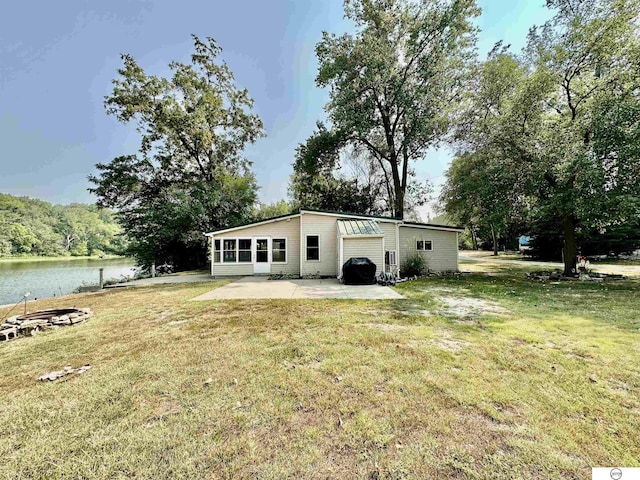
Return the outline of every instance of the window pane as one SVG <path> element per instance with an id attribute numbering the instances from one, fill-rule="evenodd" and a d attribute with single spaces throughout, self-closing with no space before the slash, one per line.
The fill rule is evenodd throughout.
<path id="1" fill-rule="evenodd" d="M 317 247 L 307 247 L 307 260 L 311 261 L 315 261 L 319 260 L 319 248 Z"/>
<path id="2" fill-rule="evenodd" d="M 251 244 L 252 240 L 250 239 L 240 239 L 239 242 L 239 249 L 242 250 L 251 250 Z"/>
<path id="3" fill-rule="evenodd" d="M 425 241 L 425 250 L 432 250 L 432 241 Z"/>
<path id="4" fill-rule="evenodd" d="M 238 252 L 238 256 L 239 262 L 251 262 L 252 260 L 251 250 L 241 250 Z"/>
<path id="5" fill-rule="evenodd" d="M 419 250 L 424 250 L 424 241 L 420 240 L 419 239 L 416 243 L 416 249 Z"/>
<path id="6" fill-rule="evenodd" d="M 214 240 L 214 250 L 218 250 L 219 252 L 220 248 L 220 240 Z"/>
<path id="7" fill-rule="evenodd" d="M 256 249 L 259 251 L 266 251 L 268 248 L 268 241 L 265 239 L 258 239 L 260 240 L 256 240 Z"/>
<path id="8" fill-rule="evenodd" d="M 213 259 L 214 257 L 214 263 L 220 263 L 220 260 L 221 256 L 220 251 L 215 251 L 214 254 Z"/>
<path id="9" fill-rule="evenodd" d="M 230 240 L 223 240 L 223 262 L 228 263 L 236 263 L 236 239 Z"/>
<path id="10" fill-rule="evenodd" d="M 272 262 L 286 262 L 286 239 L 272 239 Z"/>
<path id="11" fill-rule="evenodd" d="M 307 247 L 319 247 L 319 236 L 307 236 Z"/>
<path id="12" fill-rule="evenodd" d="M 267 263 L 268 261 L 268 251 L 264 250 L 260 250 L 256 252 L 256 261 L 259 263 Z"/>

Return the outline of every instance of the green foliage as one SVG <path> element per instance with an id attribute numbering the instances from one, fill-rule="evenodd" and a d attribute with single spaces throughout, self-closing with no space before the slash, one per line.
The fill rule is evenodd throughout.
<path id="1" fill-rule="evenodd" d="M 65 206 L 53 205 L 39 200 L 0 194 L 0 256 L 36 255 L 45 256 L 78 255 L 120 254 L 124 252 L 126 245 L 121 229 L 111 211 L 93 205 L 73 204 Z"/>
<path id="2" fill-rule="evenodd" d="M 97 195 L 100 205 L 116 208 L 121 223 L 131 241 L 128 251 L 143 265 L 154 263 L 169 263 L 180 269 L 195 268 L 205 264 L 207 256 L 207 243 L 203 233 L 215 228 L 237 224 L 251 218 L 257 187 L 249 162 L 242 154 L 245 146 L 264 134 L 260 118 L 251 112 L 253 104 L 246 89 L 238 89 L 227 65 L 218 58 L 222 51 L 211 37 L 205 42 L 194 36 L 194 50 L 190 63 L 170 62 L 169 67 L 172 73 L 170 78 L 147 75 L 130 54 L 123 56 L 124 65 L 118 72 L 111 95 L 105 97 L 105 109 L 123 123 L 135 122 L 141 135 L 140 155 L 127 155 L 116 158 L 108 164 L 98 164 L 99 175 L 90 177 L 95 186 L 90 190 Z"/>
<path id="3" fill-rule="evenodd" d="M 337 172 L 341 167 L 340 151 L 345 145 L 344 138 L 339 132 L 327 130 L 325 126 L 319 122 L 316 131 L 302 144 L 297 147 L 289 191 L 295 208 L 309 208 L 368 214 L 381 214 L 386 210 L 379 176 L 375 172 L 375 163 L 369 165 L 369 169 L 363 169 L 353 178 Z"/>
<path id="4" fill-rule="evenodd" d="M 362 162 L 375 162 L 381 177 L 384 195 L 394 216 L 403 217 L 405 209 L 405 196 L 411 182 L 410 163 L 424 157 L 428 149 L 443 139 L 448 129 L 451 115 L 458 102 L 475 42 L 475 29 L 470 20 L 480 13 L 473 0 L 457 0 L 438 2 L 411 2 L 407 0 L 350 0 L 345 3 L 345 16 L 356 24 L 356 33 L 337 36 L 324 32 L 322 40 L 316 45 L 319 68 L 316 82 L 319 87 L 329 87 L 330 99 L 326 107 L 333 130 L 318 136 L 318 140 L 341 149 L 347 147 L 354 149 Z M 328 148 L 334 157 L 333 148 Z"/>
<path id="5" fill-rule="evenodd" d="M 401 274 L 403 276 L 420 276 L 425 274 L 427 269 L 427 265 L 425 259 L 420 253 L 415 253 L 406 259 L 402 267 Z"/>
<path id="6" fill-rule="evenodd" d="M 528 208 L 531 223 L 553 223 L 555 229 L 562 229 L 566 274 L 574 270 L 580 230 L 609 232 L 624 224 L 633 224 L 640 213 L 640 186 L 636 180 L 640 167 L 639 143 L 640 133 L 639 96 L 640 42 L 637 35 L 639 0 L 589 0 L 577 3 L 560 0 L 547 2 L 556 12 L 554 18 L 541 27 L 530 31 L 528 45 L 519 58 L 498 44 L 478 70 L 466 103 L 469 107 L 460 112 L 459 127 L 456 136 L 461 152 L 483 160 L 482 169 L 497 172 L 496 176 L 486 177 L 491 189 L 510 200 L 521 199 Z M 512 214 L 497 200 L 495 205 L 505 224 Z"/>
<path id="7" fill-rule="evenodd" d="M 290 204 L 284 200 L 279 201 L 274 203 L 269 204 L 265 204 L 261 203 L 254 209 L 252 216 L 253 220 L 262 220 L 289 214 L 293 211 L 291 204 Z"/>

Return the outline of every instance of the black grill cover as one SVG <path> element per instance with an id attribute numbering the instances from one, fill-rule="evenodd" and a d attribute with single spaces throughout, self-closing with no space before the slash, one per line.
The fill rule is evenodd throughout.
<path id="1" fill-rule="evenodd" d="M 344 284 L 357 285 L 362 285 L 375 283 L 376 264 L 372 262 L 369 258 L 363 257 L 359 257 L 357 258 L 351 258 L 345 262 L 342 268 L 343 280 Z"/>

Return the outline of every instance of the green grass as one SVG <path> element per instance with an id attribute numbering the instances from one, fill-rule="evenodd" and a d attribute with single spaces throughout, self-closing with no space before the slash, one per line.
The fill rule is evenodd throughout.
<path id="1" fill-rule="evenodd" d="M 610 283 L 544 283 L 525 280 L 522 269 L 479 262 L 463 266 L 476 272 L 453 278 L 434 278 L 401 284 L 396 289 L 409 299 L 388 301 L 319 300 L 276 300 L 188 302 L 216 284 L 182 284 L 112 291 L 38 302 L 38 308 L 72 304 L 94 308 L 95 316 L 86 323 L 0 345 L 0 362 L 5 368 L 0 380 L 0 476 L 7 478 L 351 478 L 420 479 L 424 478 L 549 479 L 589 479 L 591 466 L 640 466 L 640 319 L 637 314 L 639 280 Z M 89 362 L 95 368 L 82 375 L 51 383 L 38 383 L 36 377 L 69 364 L 76 367 Z M 461 300 L 507 309 L 500 312 L 446 314 L 446 302 Z"/>

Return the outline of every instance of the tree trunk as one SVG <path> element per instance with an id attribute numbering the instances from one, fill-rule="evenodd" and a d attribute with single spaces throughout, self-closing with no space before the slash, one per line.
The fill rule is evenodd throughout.
<path id="1" fill-rule="evenodd" d="M 564 276 L 571 276 L 575 274 L 576 270 L 577 245 L 576 238 L 576 230 L 575 219 L 569 215 L 565 215 L 563 218 L 563 228 L 564 244 L 563 248 L 564 264 Z"/>
<path id="2" fill-rule="evenodd" d="M 493 246 L 493 256 L 498 256 L 498 247 L 497 238 L 494 226 L 495 225 L 491 224 L 491 230 Z"/>
<path id="3" fill-rule="evenodd" d="M 394 215 L 396 218 L 403 219 L 404 217 L 404 191 L 402 187 L 399 169 L 398 165 L 395 161 L 391 163 L 391 167 L 393 180 L 394 192 Z"/>
<path id="4" fill-rule="evenodd" d="M 472 249 L 474 250 L 478 250 L 478 246 L 476 233 L 475 228 L 472 224 L 470 227 L 470 228 L 472 244 Z"/>

